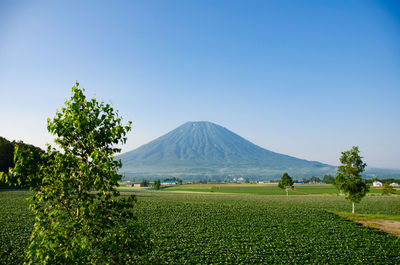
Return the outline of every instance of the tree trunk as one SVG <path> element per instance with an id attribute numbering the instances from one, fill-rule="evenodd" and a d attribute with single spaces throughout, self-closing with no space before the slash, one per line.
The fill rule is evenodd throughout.
<path id="1" fill-rule="evenodd" d="M 287 199 L 288 197 L 288 189 L 286 189 Z"/>
<path id="2" fill-rule="evenodd" d="M 352 202 L 352 213 L 355 214 L 355 202 Z"/>

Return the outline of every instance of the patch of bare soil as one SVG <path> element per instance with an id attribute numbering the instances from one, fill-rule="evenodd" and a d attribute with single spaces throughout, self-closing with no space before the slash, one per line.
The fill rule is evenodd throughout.
<path id="1" fill-rule="evenodd" d="M 390 234 L 395 235 L 400 237 L 400 222 L 398 221 L 387 220 L 381 219 L 371 219 L 359 217 L 358 218 L 352 219 L 352 220 L 362 224 L 366 226 L 384 231 Z"/>

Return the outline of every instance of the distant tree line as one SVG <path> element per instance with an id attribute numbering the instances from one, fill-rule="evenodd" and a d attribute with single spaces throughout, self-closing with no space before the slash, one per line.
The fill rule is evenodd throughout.
<path id="1" fill-rule="evenodd" d="M 141 187 L 147 187 L 151 186 L 150 182 L 148 180 L 144 179 L 143 179 L 141 183 Z"/>
<path id="2" fill-rule="evenodd" d="M 39 164 L 42 160 L 41 156 L 44 152 L 42 149 L 33 145 L 27 144 L 21 141 L 9 141 L 3 137 L 0 136 L 0 188 L 11 188 L 9 187 L 28 188 L 28 181 L 23 178 L 17 178 L 9 174 L 9 168 L 13 168 L 15 164 L 14 161 L 14 152 L 16 145 L 23 152 L 30 153 L 32 160 L 32 164 Z"/>
<path id="3" fill-rule="evenodd" d="M 159 190 L 160 189 L 161 181 L 160 180 L 156 180 L 153 185 L 153 187 L 155 190 Z"/>
<path id="4" fill-rule="evenodd" d="M 389 183 L 387 184 L 396 183 L 400 184 L 400 179 L 396 178 L 386 178 L 382 179 L 378 178 L 371 178 L 366 180 L 366 183 L 371 184 L 375 181 L 379 181 L 383 183 L 384 184 Z"/>

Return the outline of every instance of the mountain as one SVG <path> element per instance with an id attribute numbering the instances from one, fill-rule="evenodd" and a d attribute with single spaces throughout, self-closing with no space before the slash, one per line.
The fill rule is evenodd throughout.
<path id="1" fill-rule="evenodd" d="M 250 180 L 278 178 L 285 171 L 296 178 L 307 177 L 312 175 L 321 176 L 325 174 L 335 172 L 335 167 L 315 161 L 309 161 L 273 152 L 262 148 L 221 126 L 210 122 L 187 122 L 174 130 L 132 151 L 120 155 L 123 165 L 121 171 L 129 178 L 152 178 L 174 176 L 184 179 L 201 180 L 199 179 L 219 180 L 230 179 L 241 176 Z"/>

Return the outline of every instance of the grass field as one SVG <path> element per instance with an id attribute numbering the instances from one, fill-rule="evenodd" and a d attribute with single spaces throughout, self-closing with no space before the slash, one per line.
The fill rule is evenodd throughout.
<path id="1" fill-rule="evenodd" d="M 242 193 L 246 194 L 267 195 L 284 195 L 285 191 L 277 187 L 277 184 L 222 184 L 218 185 L 214 184 L 193 184 L 191 185 L 183 185 L 173 186 L 165 188 L 165 190 L 172 191 L 191 191 L 204 192 L 227 193 Z M 320 194 L 336 194 L 337 190 L 331 185 L 296 185 L 294 190 L 290 190 L 289 193 L 291 195 L 297 195 Z"/>
<path id="2" fill-rule="evenodd" d="M 167 191 L 178 191 L 201 192 L 226 193 L 234 194 L 241 193 L 245 194 L 268 195 L 284 195 L 285 191 L 277 187 L 276 182 L 271 184 L 192 184 L 172 186 L 167 187 L 162 190 Z M 289 191 L 289 195 L 333 195 L 337 195 L 337 190 L 333 185 L 327 184 L 296 184 L 294 189 Z M 381 194 L 382 190 L 375 188 L 371 188 L 369 194 Z M 400 190 L 396 190 L 396 193 L 400 195 Z"/>
<path id="3" fill-rule="evenodd" d="M 328 211 L 350 211 L 352 205 L 341 196 L 271 196 L 238 194 L 198 193 L 148 192 L 138 192 L 138 202 L 135 211 L 140 218 L 143 229 L 147 231 L 153 242 L 153 247 L 147 258 L 157 259 L 160 263 L 177 264 L 189 263 L 202 264 L 219 263 L 242 264 L 269 263 L 331 263 L 400 264 L 400 239 L 342 218 Z M 25 191 L 0 192 L 0 203 L 7 206 L 0 209 L 1 232 L 0 237 L 0 264 L 17 264 L 22 262 L 23 250 L 28 241 L 33 221 L 33 217 L 29 210 L 25 199 L 30 193 Z M 379 214 L 391 216 L 400 216 L 400 196 L 367 196 L 357 207 L 357 212 L 367 214 Z"/>

